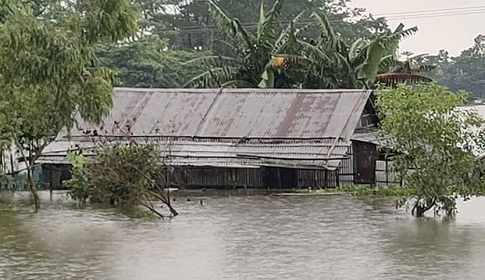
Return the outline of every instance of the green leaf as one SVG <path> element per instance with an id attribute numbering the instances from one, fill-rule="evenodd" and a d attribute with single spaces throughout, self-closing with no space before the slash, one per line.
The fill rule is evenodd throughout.
<path id="1" fill-rule="evenodd" d="M 268 69 L 264 71 L 261 77 L 261 81 L 258 86 L 260 88 L 274 88 L 274 73 L 273 71 Z"/>
<path id="2" fill-rule="evenodd" d="M 376 40 L 371 43 L 367 49 L 367 55 L 365 61 L 358 69 L 358 79 L 363 80 L 365 84 L 369 87 L 371 87 L 375 80 L 377 76 L 378 71 L 378 67 L 380 63 L 382 58 L 386 54 L 386 49 L 381 43 L 381 42 Z"/>

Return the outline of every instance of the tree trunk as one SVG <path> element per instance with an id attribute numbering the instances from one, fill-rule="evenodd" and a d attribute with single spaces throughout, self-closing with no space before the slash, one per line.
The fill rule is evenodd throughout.
<path id="1" fill-rule="evenodd" d="M 53 176 L 52 167 L 50 167 L 49 172 L 50 182 L 49 184 L 50 198 L 51 203 L 53 200 Z"/>
<path id="2" fill-rule="evenodd" d="M 418 217 L 423 217 L 424 215 L 424 213 L 429 209 L 427 209 L 423 207 L 416 206 L 415 211 L 415 216 Z"/>
<path id="3" fill-rule="evenodd" d="M 427 199 L 426 204 L 427 205 L 421 206 L 419 204 L 419 199 L 416 201 L 412 211 L 412 214 L 416 216 L 417 217 L 423 217 L 425 213 L 426 212 L 433 208 L 436 204 L 436 200 L 435 198 L 434 198 Z"/>
<path id="4" fill-rule="evenodd" d="M 38 195 L 36 186 L 35 181 L 33 177 L 33 172 L 32 165 L 29 163 L 27 163 L 27 169 L 29 184 L 29 188 L 31 192 L 34 202 L 35 212 L 37 212 L 40 208 L 40 199 Z"/>
<path id="5" fill-rule="evenodd" d="M 179 215 L 179 213 L 173 208 L 172 207 L 170 202 L 169 200 L 167 204 L 166 204 L 168 207 L 170 211 L 174 217 Z"/>

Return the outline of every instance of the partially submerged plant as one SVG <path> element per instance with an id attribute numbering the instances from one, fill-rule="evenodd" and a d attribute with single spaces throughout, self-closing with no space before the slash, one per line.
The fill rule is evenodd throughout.
<path id="1" fill-rule="evenodd" d="M 484 181 L 482 177 L 483 169 L 481 161 L 477 159 L 476 154 L 483 154 L 485 147 L 485 135 L 483 131 L 484 121 L 475 110 L 465 110 L 457 107 L 465 103 L 468 95 L 464 92 L 454 93 L 439 85 L 433 84 L 422 84 L 412 87 L 400 84 L 394 89 L 383 91 L 379 94 L 377 103 L 381 121 L 379 134 L 387 139 L 381 143 L 386 149 L 394 152 L 393 163 L 394 171 L 401 176 L 409 193 L 403 198 L 398 201 L 398 207 L 409 206 L 413 215 L 422 216 L 429 210 L 433 210 L 437 213 L 452 215 L 456 212 L 456 201 L 460 196 L 467 201 L 471 196 L 481 194 L 485 187 Z"/>
<path id="2" fill-rule="evenodd" d="M 89 160 L 81 155 L 70 154 L 69 159 L 73 167 L 71 180 L 67 182 L 70 196 L 75 200 L 82 202 L 103 203 L 120 206 L 141 205 L 159 217 L 165 217 L 156 208 L 153 201 L 159 201 L 166 205 L 173 216 L 179 215 L 172 206 L 168 195 L 170 182 L 163 177 L 171 172 L 170 166 L 163 164 L 156 145 L 140 145 L 133 143 L 103 147 L 95 158 Z"/>

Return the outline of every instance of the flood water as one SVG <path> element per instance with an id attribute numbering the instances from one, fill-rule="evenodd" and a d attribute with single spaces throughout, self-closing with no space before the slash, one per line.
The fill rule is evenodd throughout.
<path id="1" fill-rule="evenodd" d="M 392 199 L 338 196 L 288 197 L 264 196 L 204 198 L 204 206 L 195 198 L 174 202 L 181 215 L 175 219 L 154 221 L 130 219 L 110 209 L 78 209 L 58 200 L 43 206 L 42 212 L 35 214 L 24 210 L 0 211 L 0 279 L 271 279 L 485 279 L 485 198 L 459 204 L 460 212 L 455 220 L 429 218 L 415 219 L 404 211 L 394 209 Z"/>

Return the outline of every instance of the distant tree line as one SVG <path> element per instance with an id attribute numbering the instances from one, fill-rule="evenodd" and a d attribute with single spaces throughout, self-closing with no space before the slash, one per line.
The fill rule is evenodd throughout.
<path id="1" fill-rule="evenodd" d="M 474 41 L 474 45 L 464 51 L 458 56 L 454 57 L 450 56 L 449 52 L 445 50 L 441 50 L 437 55 L 431 55 L 424 58 L 427 64 L 431 64 L 436 66 L 436 69 L 429 73 L 429 76 L 438 83 L 446 86 L 454 91 L 459 90 L 464 90 L 476 97 L 485 97 L 485 35 L 478 35 Z"/>

